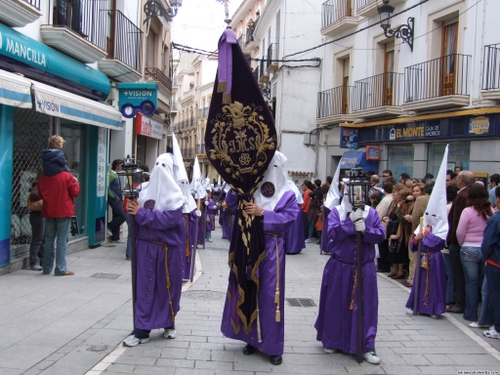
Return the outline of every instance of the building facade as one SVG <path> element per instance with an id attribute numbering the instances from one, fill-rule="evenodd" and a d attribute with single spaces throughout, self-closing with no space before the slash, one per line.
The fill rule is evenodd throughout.
<path id="1" fill-rule="evenodd" d="M 170 69 L 170 40 L 167 31 L 171 20 L 152 19 L 147 26 L 143 26 L 145 1 L 103 0 L 1 0 L 0 5 L 0 142 L 2 149 L 0 172 L 4 177 L 0 185 L 1 212 L 0 235 L 0 273 L 24 267 L 31 238 L 31 229 L 26 205 L 31 182 L 41 167 L 40 152 L 46 147 L 49 135 L 59 134 L 66 140 L 63 150 L 66 155 L 71 173 L 78 178 L 81 188 L 80 196 L 75 199 L 75 216 L 72 220 L 68 251 L 76 251 L 106 242 L 107 202 L 107 181 L 110 161 L 128 155 L 144 155 L 143 160 L 154 161 L 157 155 L 166 149 L 166 120 L 170 116 L 171 82 L 160 74 L 168 76 Z M 139 80 L 156 81 L 159 91 L 159 104 L 153 118 L 126 119 L 120 112 L 116 84 L 122 82 L 134 82 Z M 158 32 L 163 36 L 154 41 L 153 49 L 164 48 L 151 60 L 147 53 L 148 43 L 144 43 L 144 32 L 141 27 Z M 170 6 L 166 0 L 161 0 L 164 7 Z M 144 130 L 158 128 L 154 133 Z"/>
<path id="2" fill-rule="evenodd" d="M 427 172 L 437 174 L 446 143 L 451 144 L 448 158 L 449 168 L 458 167 L 480 174 L 497 174 L 500 157 L 499 140 L 499 81 L 500 61 L 497 54 L 499 41 L 495 31 L 495 15 L 500 9 L 500 3 L 489 0 L 480 2 L 464 0 L 422 1 L 416 0 L 390 0 L 389 4 L 395 8 L 386 33 L 380 25 L 379 7 L 382 2 L 374 0 L 328 0 L 321 5 L 321 35 L 325 38 L 322 87 L 317 95 L 316 122 L 320 128 L 319 169 L 331 174 L 347 149 L 357 149 L 379 160 L 379 171 L 390 168 L 396 176 L 404 172 L 421 179 Z M 394 37 L 392 31 L 413 29 L 411 39 L 407 33 Z"/>

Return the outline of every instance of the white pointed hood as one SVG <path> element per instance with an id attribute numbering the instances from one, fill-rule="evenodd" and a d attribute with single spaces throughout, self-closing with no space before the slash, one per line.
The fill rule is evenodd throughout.
<path id="1" fill-rule="evenodd" d="M 193 194 L 196 199 L 200 199 L 205 197 L 206 195 L 206 191 L 203 186 L 201 178 L 201 172 L 198 161 L 197 157 L 196 155 L 194 162 L 193 169 L 193 173 L 192 180 L 190 186 L 191 193 Z"/>
<path id="2" fill-rule="evenodd" d="M 295 194 L 298 204 L 302 204 L 303 202 L 303 196 L 296 184 L 292 181 L 291 180 L 287 180 L 288 185 L 290 190 L 292 190 Z"/>
<path id="3" fill-rule="evenodd" d="M 433 234 L 441 239 L 446 240 L 449 228 L 448 223 L 448 218 L 446 206 L 447 202 L 446 195 L 446 176 L 449 144 L 446 145 L 443 158 L 435 183 L 434 187 L 430 196 L 426 210 L 423 216 L 423 229 L 424 231 L 427 225 L 431 225 Z M 415 231 L 416 235 L 420 230 L 420 224 Z"/>
<path id="4" fill-rule="evenodd" d="M 189 183 L 181 151 L 178 142 L 174 133 L 172 133 L 172 144 L 174 160 L 174 178 L 177 183 L 181 189 L 184 197 L 184 202 L 183 213 L 188 213 L 192 211 L 196 208 L 196 204 L 190 192 Z"/>
<path id="5" fill-rule="evenodd" d="M 142 189 L 139 194 L 138 201 L 141 207 L 144 207 L 144 203 L 149 200 L 153 200 L 155 202 L 154 209 L 156 211 L 162 212 L 179 208 L 183 205 L 184 200 L 182 192 L 179 186 L 176 182 L 173 176 L 174 162 L 172 154 L 164 153 L 158 157 L 151 173 L 150 179 L 148 183 L 143 185 Z"/>
<path id="6" fill-rule="evenodd" d="M 338 187 L 339 183 L 340 169 L 340 165 L 341 163 L 339 162 L 331 184 L 325 201 L 324 204 L 325 207 L 331 210 L 331 209 L 339 204 L 341 195 Z"/>
<path id="7" fill-rule="evenodd" d="M 284 165 L 287 159 L 283 153 L 276 151 L 268 167 L 263 180 L 258 189 L 255 193 L 254 196 L 255 203 L 260 207 L 266 210 L 273 210 L 285 192 L 290 189 Z"/>

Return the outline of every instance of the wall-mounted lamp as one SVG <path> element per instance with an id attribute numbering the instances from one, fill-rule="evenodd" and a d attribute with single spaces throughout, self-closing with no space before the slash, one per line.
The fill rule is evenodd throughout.
<path id="1" fill-rule="evenodd" d="M 170 0 L 169 3 L 170 7 L 167 9 L 162 5 L 160 1 L 156 0 L 148 0 L 145 4 L 143 9 L 146 16 L 144 23 L 145 23 L 153 17 L 156 16 L 160 17 L 161 16 L 165 18 L 166 20 L 170 20 L 177 15 L 178 10 L 182 5 L 182 0 Z"/>
<path id="2" fill-rule="evenodd" d="M 410 46 L 411 51 L 413 51 L 414 29 L 414 17 L 409 17 L 406 24 L 402 24 L 395 29 L 391 29 L 390 20 L 391 15 L 394 11 L 394 7 L 389 4 L 389 0 L 383 0 L 383 4 L 378 8 L 378 12 L 380 16 L 381 23 L 381 27 L 383 28 L 385 36 L 389 38 L 391 37 L 400 38 Z"/>

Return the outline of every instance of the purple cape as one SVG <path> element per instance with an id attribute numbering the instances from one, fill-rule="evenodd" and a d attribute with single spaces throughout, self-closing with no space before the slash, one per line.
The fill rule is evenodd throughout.
<path id="1" fill-rule="evenodd" d="M 229 283 L 223 315 L 221 330 L 225 336 L 243 341 L 256 347 L 268 355 L 282 355 L 284 346 L 284 309 L 285 255 L 283 241 L 283 235 L 292 224 L 299 213 L 299 208 L 293 191 L 288 191 L 281 198 L 273 211 L 265 211 L 263 223 L 266 243 L 265 256 L 259 268 L 259 279 L 260 289 L 258 295 L 259 314 L 253 325 L 249 334 L 245 333 L 243 326 L 239 321 L 235 305 L 238 285 L 233 282 Z M 279 274 L 279 306 L 275 302 L 275 296 L 278 272 Z M 262 341 L 259 343 L 257 324 L 259 324 Z M 235 322 L 240 325 L 238 330 L 232 326 Z M 279 322 L 275 321 L 278 314 Z M 228 205 L 232 203 L 228 201 Z"/>
<path id="2" fill-rule="evenodd" d="M 191 265 L 193 254 L 193 245 L 195 242 L 196 218 L 195 210 L 194 210 L 188 214 L 184 214 L 183 217 L 184 232 L 185 238 L 183 246 L 181 250 L 181 256 L 182 278 L 185 279 L 190 279 L 191 275 Z"/>
<path id="3" fill-rule="evenodd" d="M 303 219 L 300 208 L 300 205 L 298 205 L 299 209 L 297 216 L 289 230 L 284 234 L 285 252 L 287 254 L 295 254 L 299 253 L 306 247 L 305 243 L 304 228 Z"/>
<path id="4" fill-rule="evenodd" d="M 444 248 L 444 240 L 436 236 L 431 231 L 422 241 L 421 251 L 423 256 L 422 260 L 427 260 L 427 269 L 421 266 L 419 270 L 419 291 L 417 311 L 422 314 L 433 315 L 439 315 L 445 313 L 446 309 L 446 289 L 445 268 L 443 259 L 440 250 Z M 414 303 L 415 287 L 416 283 L 414 283 L 408 300 L 406 304 L 407 308 L 413 309 Z M 417 252 L 418 246 L 411 240 L 411 247 L 412 252 Z M 422 265 L 426 262 L 422 261 Z"/>
<path id="5" fill-rule="evenodd" d="M 180 253 L 184 245 L 184 229 L 182 207 L 175 210 L 160 212 L 140 207 L 135 217 L 136 243 L 137 280 L 137 289 L 135 307 L 135 318 L 134 327 L 145 330 L 169 327 L 174 324 L 175 316 L 180 308 L 180 302 L 182 283 L 181 264 Z M 167 276 L 170 282 L 170 288 L 167 287 Z"/>
<path id="6" fill-rule="evenodd" d="M 321 341 L 325 348 L 340 350 L 346 353 L 357 354 L 357 289 L 353 295 L 354 279 L 356 267 L 356 242 L 357 236 L 351 219 L 347 216 L 345 220 L 341 222 L 338 211 L 335 207 L 330 213 L 328 219 L 328 250 L 330 254 L 330 258 L 325 266 L 322 280 L 319 307 L 319 313 L 315 325 L 317 332 L 317 340 Z M 377 212 L 369 207 L 369 212 L 365 221 L 366 229 L 362 239 L 362 255 L 363 308 L 363 325 L 364 347 L 365 351 L 375 349 L 375 339 L 377 330 L 378 312 L 378 296 L 376 270 L 374 261 L 375 257 L 375 245 L 381 242 L 385 237 L 385 228 L 381 223 Z"/>

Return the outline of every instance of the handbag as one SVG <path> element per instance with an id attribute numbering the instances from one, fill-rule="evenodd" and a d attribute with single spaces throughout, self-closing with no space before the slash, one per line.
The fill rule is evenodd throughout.
<path id="1" fill-rule="evenodd" d="M 398 240 L 389 240 L 388 247 L 388 251 L 391 253 L 395 253 L 397 251 L 398 245 Z"/>

